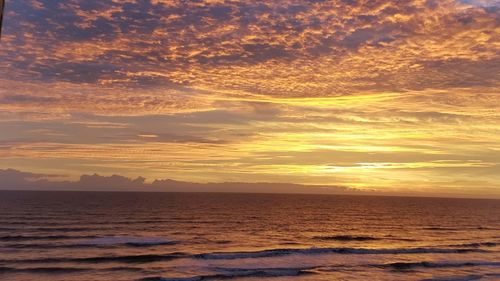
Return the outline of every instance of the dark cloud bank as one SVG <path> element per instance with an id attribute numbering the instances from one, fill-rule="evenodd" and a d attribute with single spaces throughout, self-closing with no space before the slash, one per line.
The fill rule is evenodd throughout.
<path id="1" fill-rule="evenodd" d="M 339 186 L 328 186 L 306 185 L 282 183 L 241 183 L 237 182 L 219 183 L 206 183 L 206 184 L 177 181 L 168 179 L 158 179 L 150 183 L 145 183 L 145 178 L 141 177 L 133 179 L 118 175 L 106 176 L 102 176 L 97 174 L 89 175 L 82 175 L 78 181 L 59 181 L 55 175 L 38 174 L 11 169 L 0 169 L 0 190 L 41 190 L 45 191 L 52 190 L 56 191 L 60 190 L 75 191 L 136 191 L 159 192 L 230 192 L 253 193 L 300 193 L 323 194 L 374 194 L 374 192 L 368 191 L 363 191 L 351 188 Z"/>

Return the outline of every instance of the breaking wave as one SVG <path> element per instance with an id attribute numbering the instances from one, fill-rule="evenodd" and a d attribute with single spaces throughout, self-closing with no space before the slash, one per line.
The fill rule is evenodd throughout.
<path id="1" fill-rule="evenodd" d="M 139 279 L 139 281 L 187 281 L 210 280 L 214 280 L 229 279 L 247 277 L 263 278 L 296 276 L 308 274 L 316 274 L 308 269 L 298 268 L 268 268 L 246 269 L 239 269 L 235 268 L 233 269 L 225 269 L 224 272 L 214 274 L 210 275 L 201 275 L 189 277 L 176 278 L 156 277 L 150 277 Z"/>
<path id="2" fill-rule="evenodd" d="M 390 268 L 396 270 L 408 270 L 418 268 L 449 268 L 466 267 L 489 266 L 493 266 L 497 267 L 500 266 L 500 262 L 491 262 L 487 261 L 475 262 L 433 262 L 423 261 L 421 262 L 399 262 L 391 263 L 380 265 L 374 265 L 375 267 Z"/>
<path id="3" fill-rule="evenodd" d="M 292 249 L 276 249 L 248 252 L 220 252 L 200 254 L 194 255 L 195 258 L 204 259 L 234 259 L 257 258 L 280 256 L 295 254 L 301 254 L 305 255 L 316 254 L 405 254 L 452 253 L 479 252 L 483 252 L 485 250 L 465 248 L 456 249 L 444 248 L 410 248 L 388 249 L 376 249 L 354 248 L 306 248 L 296 249 L 290 248 Z"/>

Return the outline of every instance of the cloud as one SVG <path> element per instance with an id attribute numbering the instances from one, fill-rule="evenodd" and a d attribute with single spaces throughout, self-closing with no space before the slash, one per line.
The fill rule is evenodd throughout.
<path id="1" fill-rule="evenodd" d="M 280 103 L 284 99 L 333 97 L 341 95 L 361 96 L 365 94 L 390 91 L 399 93 L 404 98 L 406 91 L 439 90 L 462 92 L 464 88 L 498 88 L 498 50 L 494 43 L 498 37 L 496 13 L 484 8 L 484 1 L 408 1 L 396 4 L 390 0 L 372 1 L 368 4 L 355 1 L 281 1 L 265 3 L 242 1 L 223 2 L 143 1 L 120 2 L 109 0 L 91 4 L 84 1 L 72 0 L 64 3 L 45 1 L 17 1 L 7 6 L 0 69 L 5 74 L 0 89 L 0 109 L 7 111 L 45 111 L 82 112 L 104 114 L 145 114 L 208 110 L 229 99 L 257 102 L 264 100 Z M 488 7 L 499 7 L 494 3 L 489 2 Z"/>
<path id="2" fill-rule="evenodd" d="M 122 176 L 117 175 L 113 175 L 108 177 L 102 176 L 96 174 L 91 175 L 82 175 L 76 185 L 83 188 L 87 187 L 104 188 L 108 189 L 121 188 L 127 189 L 132 188 L 137 188 L 143 186 L 145 178 L 139 177 L 133 180 Z"/>
<path id="3" fill-rule="evenodd" d="M 500 1 L 496 0 L 460 0 L 460 2 L 474 6 L 483 7 L 497 7 L 500 5 Z"/>
<path id="4" fill-rule="evenodd" d="M 237 181 L 292 182 L 306 184 L 336 184 L 361 188 L 439 190 L 478 192 L 499 189 L 500 79 L 498 1 L 461 0 L 411 1 L 376 0 L 372 1 L 178 1 L 146 0 L 142 1 L 20 0 L 7 4 L 1 44 L 0 69 L 0 166 L 37 171 L 61 171 L 76 175 L 95 172 L 157 178 L 167 172 L 178 181 L 216 182 Z"/>
<path id="5" fill-rule="evenodd" d="M 92 4 L 82 1 L 73 0 L 63 3 L 18 1 L 10 5 L 7 10 L 2 68 L 10 68 L 10 78 L 16 80 L 34 79 L 47 82 L 94 83 L 108 83 L 114 86 L 157 87 L 173 87 L 183 85 L 198 88 L 253 91 L 268 96 L 304 96 L 314 89 L 323 96 L 338 93 L 353 93 L 368 90 L 357 83 L 358 79 L 366 80 L 365 84 L 393 90 L 420 89 L 415 83 L 432 83 L 433 88 L 442 88 L 451 85 L 459 86 L 463 76 L 479 61 L 490 61 L 494 70 L 497 63 L 496 48 L 492 43 L 498 35 L 494 30 L 498 25 L 495 12 L 484 9 L 484 1 L 407 1 L 403 3 L 386 0 L 367 3 L 339 1 L 298 2 L 285 0 L 265 3 L 242 1 L 225 2 L 137 1 L 122 3 L 110 0 Z M 457 78 L 451 69 L 452 64 L 463 69 Z M 483 79 L 478 84 L 494 86 L 495 80 Z M 277 83 L 284 89 L 276 88 L 277 79 L 286 79 L 289 83 Z M 296 87 L 307 82 L 316 82 L 311 85 Z M 497 7 L 498 3 L 489 3 L 488 7 Z M 476 70 L 485 75 L 491 72 Z M 367 77 L 366 72 L 377 74 Z M 256 83 L 262 86 L 251 89 Z M 440 76 L 432 75 L 435 70 Z"/>
<path id="6" fill-rule="evenodd" d="M 0 169 L 0 189 L 15 190 L 51 190 L 110 191 L 145 191 L 150 192 L 154 191 L 169 192 L 227 192 L 260 193 L 304 193 L 337 194 L 369 194 L 372 192 L 363 192 L 358 190 L 345 187 L 333 186 L 311 186 L 295 184 L 263 183 L 212 183 L 204 184 L 178 181 L 167 179 L 155 180 L 151 183 L 145 183 L 145 178 L 139 177 L 132 179 L 120 175 L 102 176 L 97 174 L 80 176 L 79 180 L 75 181 L 50 181 L 42 178 L 52 177 L 48 175 L 37 174 L 10 169 L 4 170 Z"/>
<path id="7" fill-rule="evenodd" d="M 156 192 L 208 192 L 253 193 L 330 194 L 392 196 L 434 196 L 457 197 L 479 197 L 490 198 L 500 196 L 489 188 L 487 193 L 479 194 L 471 193 L 466 190 L 409 190 L 390 190 L 378 191 L 374 189 L 360 189 L 336 185 L 310 185 L 283 183 L 273 183 L 259 182 L 255 183 L 241 182 L 199 183 L 180 181 L 169 179 L 158 179 L 149 183 L 141 176 L 134 179 L 118 175 L 104 176 L 96 174 L 88 175 L 83 175 L 77 180 L 72 181 L 57 179 L 58 175 L 37 174 L 10 169 L 0 170 L 0 190 L 30 190 L 45 191 L 49 190 L 58 191 L 113 191 Z M 376 163 L 361 163 L 365 165 L 379 165 Z M 443 163 L 441 165 L 454 165 L 458 163 Z M 389 169 L 398 168 L 388 165 Z M 451 189 L 456 188 L 450 184 Z M 388 163 L 378 163 L 384 165 Z M 56 180 L 48 180 L 52 178 Z"/>
<path id="8" fill-rule="evenodd" d="M 46 182 L 46 178 L 54 177 L 54 175 L 42 174 L 33 173 L 27 172 L 23 172 L 13 169 L 0 169 L 0 176 L 2 187 L 16 187 L 23 188 L 31 185 L 35 182 Z"/>

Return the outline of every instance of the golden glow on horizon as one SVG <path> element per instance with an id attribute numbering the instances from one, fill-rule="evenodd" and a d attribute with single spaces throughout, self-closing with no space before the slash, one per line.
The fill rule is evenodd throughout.
<path id="1" fill-rule="evenodd" d="M 498 23 L 498 5 L 475 0 L 411 1 L 330 1 L 310 3 L 284 0 L 262 3 L 251 1 L 202 1 L 198 3 L 171 1 L 100 1 L 85 4 L 80 0 L 72 0 L 50 7 L 43 1 L 20 1 L 7 6 L 0 59 L 0 167 L 75 177 L 83 173 L 118 174 L 201 182 L 286 182 L 345 186 L 378 190 L 500 195 L 500 27 Z M 53 15 L 63 14 L 68 18 L 44 18 L 50 8 Z"/>

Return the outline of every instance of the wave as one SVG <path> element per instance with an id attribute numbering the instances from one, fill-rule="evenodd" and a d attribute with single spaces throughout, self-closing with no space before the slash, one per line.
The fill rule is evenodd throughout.
<path id="1" fill-rule="evenodd" d="M 79 245 L 86 246 L 84 245 L 91 246 L 106 246 L 123 245 L 135 247 L 151 246 L 162 245 L 169 245 L 177 243 L 171 240 L 167 240 L 163 238 L 157 237 L 139 237 L 117 236 L 110 236 L 108 237 L 101 237 L 95 238 L 79 243 Z"/>
<path id="2" fill-rule="evenodd" d="M 148 247 L 162 245 L 169 245 L 176 244 L 177 242 L 157 237 L 137 237 L 115 236 L 104 237 L 90 236 L 70 236 L 58 235 L 56 236 L 16 236 L 0 237 L 5 241 L 46 240 L 59 240 L 72 239 L 87 238 L 87 240 L 67 244 L 51 243 L 8 244 L 4 244 L 3 247 L 8 248 L 16 248 L 20 249 L 24 248 L 33 249 L 71 248 L 79 248 L 100 247 L 104 248 L 109 247 L 123 246 L 134 247 Z"/>
<path id="3" fill-rule="evenodd" d="M 494 247 L 498 245 L 498 243 L 496 242 L 475 242 L 477 243 L 472 243 L 454 244 L 448 246 L 455 247 L 469 247 L 473 248 L 486 247 Z"/>
<path id="4" fill-rule="evenodd" d="M 455 253 L 478 252 L 485 252 L 485 250 L 465 248 L 456 249 L 442 248 L 408 248 L 386 249 L 376 249 L 354 248 L 300 248 L 298 249 L 290 248 L 288 249 L 276 249 L 248 252 L 219 252 L 199 254 L 193 256 L 194 258 L 205 259 L 235 259 L 256 258 L 260 258 L 289 255 L 294 254 L 303 254 L 307 255 L 314 254 L 417 254 L 440 253 Z"/>
<path id="5" fill-rule="evenodd" d="M 103 230 L 103 228 L 89 227 L 35 227 L 37 228 L 32 228 L 33 231 L 38 231 L 57 232 L 73 232 L 90 231 Z"/>
<path id="6" fill-rule="evenodd" d="M 46 232 L 71 232 L 88 231 L 92 231 L 101 230 L 104 228 L 86 227 L 35 227 L 29 226 L 31 227 L 0 227 L 0 231 L 18 231 L 22 230 L 24 232 L 37 232 L 41 231 Z"/>
<path id="7" fill-rule="evenodd" d="M 64 263 L 68 262 L 81 263 L 103 263 L 110 262 L 133 263 L 144 263 L 160 261 L 166 261 L 186 257 L 186 254 L 182 253 L 170 253 L 168 254 L 152 254 L 134 255 L 112 256 L 100 256 L 77 258 L 51 258 L 31 259 L 9 260 L 0 260 L 0 263 Z"/>
<path id="8" fill-rule="evenodd" d="M 56 240 L 77 239 L 85 239 L 98 238 L 98 236 L 92 235 L 75 236 L 67 235 L 47 235 L 35 236 L 15 235 L 8 235 L 4 236 L 0 236 L 0 241 L 19 241 L 40 240 Z"/>
<path id="9" fill-rule="evenodd" d="M 424 261 L 420 262 L 398 262 L 379 265 L 374 265 L 372 266 L 386 268 L 391 268 L 395 270 L 409 270 L 417 268 L 445 268 L 466 267 L 489 266 L 496 266 L 496 267 L 500 266 L 500 262 L 491 262 L 487 261 L 475 262 L 431 262 Z"/>
<path id="10" fill-rule="evenodd" d="M 427 230 L 440 231 L 456 231 L 461 230 L 457 228 L 447 227 L 424 227 L 423 230 Z"/>
<path id="11" fill-rule="evenodd" d="M 76 244 L 64 244 L 44 243 L 32 243 L 28 244 L 2 244 L 2 247 L 8 249 L 45 249 L 76 248 L 82 248 L 89 247 L 91 246 Z"/>
<path id="12" fill-rule="evenodd" d="M 440 253 L 444 254 L 451 253 L 489 252 L 485 250 L 472 248 L 407 248 L 385 249 L 346 248 L 284 248 L 282 249 L 273 249 L 257 251 L 239 252 L 215 252 L 196 254 L 191 254 L 179 252 L 164 254 L 123 255 L 119 256 L 100 256 L 72 258 L 51 258 L 31 259 L 9 260 L 0 260 L 0 263 L 62 263 L 66 262 L 85 263 L 101 263 L 110 262 L 133 263 L 143 263 L 161 261 L 167 261 L 182 258 L 188 258 L 212 260 L 252 259 L 257 258 L 277 257 L 296 254 L 301 255 L 334 254 L 351 254 L 355 255 L 372 254 L 423 254 Z"/>
<path id="13" fill-rule="evenodd" d="M 261 278 L 282 277 L 297 276 L 309 274 L 316 274 L 308 269 L 300 268 L 268 268 L 246 269 L 240 269 L 234 268 L 232 269 L 224 269 L 225 272 L 208 275 L 201 275 L 190 277 L 178 278 L 156 277 L 147 277 L 138 280 L 141 281 L 187 281 L 210 280 L 216 280 L 249 277 Z"/>
<path id="14" fill-rule="evenodd" d="M 481 230 L 500 230 L 499 228 L 489 227 L 482 226 L 478 226 L 477 228 L 476 226 L 476 229 Z"/>
<path id="15" fill-rule="evenodd" d="M 460 276 L 442 277 L 426 279 L 421 280 L 423 281 L 467 281 L 480 280 L 484 277 L 486 277 L 490 275 L 491 274 L 486 274 L 484 275 L 472 275 Z"/>
<path id="16" fill-rule="evenodd" d="M 143 268 L 131 267 L 115 267 L 99 269 L 90 268 L 72 267 L 30 267 L 26 268 L 4 267 L 0 267 L 0 273 L 6 273 L 10 272 L 17 273 L 43 273 L 48 274 L 69 273 L 85 271 L 128 271 L 141 272 L 145 270 Z"/>
<path id="17" fill-rule="evenodd" d="M 59 273 L 70 273 L 74 272 L 87 271 L 92 269 L 84 268 L 80 268 L 58 267 L 40 267 L 24 268 L 2 267 L 0 267 L 0 273 L 3 272 L 27 273 L 46 273 L 50 274 Z"/>
<path id="18" fill-rule="evenodd" d="M 369 241 L 380 240 L 380 238 L 373 237 L 369 236 L 360 236 L 342 235 L 336 235 L 332 236 L 317 236 L 313 237 L 314 239 L 321 240 L 325 240 L 344 241 Z"/>

